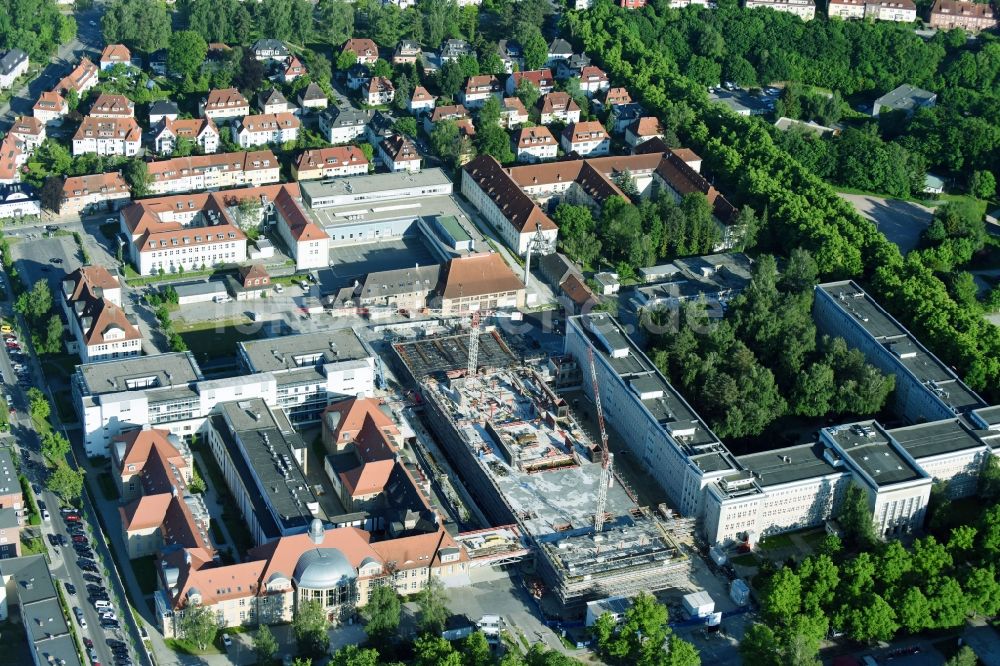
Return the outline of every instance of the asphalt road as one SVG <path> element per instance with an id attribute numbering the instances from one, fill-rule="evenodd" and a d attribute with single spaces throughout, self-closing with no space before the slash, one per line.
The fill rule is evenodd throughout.
<path id="1" fill-rule="evenodd" d="M 0 127 L 6 129 L 12 124 L 15 118 L 21 115 L 31 115 L 33 107 L 41 93 L 48 91 L 76 66 L 83 55 L 99 53 L 104 46 L 100 26 L 100 20 L 104 10 L 102 5 L 96 3 L 94 8 L 76 15 L 78 29 L 76 38 L 60 47 L 50 62 L 35 79 L 20 87 L 8 101 L 0 104 Z"/>

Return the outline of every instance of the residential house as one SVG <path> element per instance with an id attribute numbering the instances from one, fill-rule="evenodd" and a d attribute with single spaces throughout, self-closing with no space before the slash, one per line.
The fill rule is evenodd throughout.
<path id="1" fill-rule="evenodd" d="M 161 195 L 207 190 L 218 190 L 233 187 L 260 186 L 280 182 L 280 162 L 269 149 L 259 151 L 226 153 L 207 155 L 193 155 L 148 163 L 151 193 Z"/>
<path id="2" fill-rule="evenodd" d="M 93 104 L 89 112 L 90 117 L 107 118 L 135 118 L 135 113 L 134 102 L 123 95 L 106 93 L 101 93 Z"/>
<path id="3" fill-rule="evenodd" d="M 386 77 L 377 76 L 373 77 L 368 87 L 366 100 L 368 105 L 372 106 L 388 104 L 393 101 L 395 94 L 395 90 L 391 81 Z"/>
<path id="4" fill-rule="evenodd" d="M 369 119 L 365 131 L 365 138 L 368 143 L 373 146 L 377 146 L 381 141 L 396 134 L 394 126 L 396 121 L 391 115 L 384 113 L 380 110 L 376 110 Z"/>
<path id="5" fill-rule="evenodd" d="M 240 147 L 245 148 L 272 143 L 279 144 L 297 140 L 301 124 L 298 118 L 292 114 L 287 113 L 265 114 L 245 117 L 235 123 L 232 128 L 233 139 Z"/>
<path id="6" fill-rule="evenodd" d="M 28 155 L 23 142 L 15 136 L 7 135 L 0 144 L 0 184 L 12 184 L 20 181 L 20 168 L 26 162 Z"/>
<path id="7" fill-rule="evenodd" d="M 618 134 L 623 134 L 630 125 L 649 114 L 640 104 L 634 103 L 630 103 L 616 106 L 612 111 L 610 115 L 613 124 L 612 129 L 613 133 Z"/>
<path id="8" fill-rule="evenodd" d="M 525 289 L 523 284 L 500 254 L 495 252 L 468 255 L 451 259 L 445 270 L 439 287 L 440 307 L 445 315 L 457 315 L 471 312 L 523 308 L 525 301 Z"/>
<path id="9" fill-rule="evenodd" d="M 12 457 L 10 448 L 4 447 L 0 449 L 0 559 L 6 559 L 20 555 L 20 528 L 26 521 L 27 510 L 17 470 Z M 8 601 L 5 595 L 0 604 L 0 618 L 6 619 L 6 609 Z"/>
<path id="10" fill-rule="evenodd" d="M 903 84 L 875 100 L 873 104 L 872 116 L 876 117 L 885 112 L 900 112 L 910 117 L 917 109 L 935 106 L 937 94 L 907 84 Z"/>
<path id="11" fill-rule="evenodd" d="M 116 210 L 127 204 L 131 198 L 131 192 L 120 172 L 109 172 L 90 175 L 69 177 L 64 180 L 62 200 L 58 212 L 63 215 L 72 214 L 96 210 Z"/>
<path id="12" fill-rule="evenodd" d="M 260 39 L 251 46 L 254 57 L 259 61 L 269 61 L 271 60 L 284 62 L 290 57 L 290 53 L 288 49 L 282 41 L 274 39 Z"/>
<path id="13" fill-rule="evenodd" d="M 507 96 L 514 95 L 521 81 L 526 81 L 530 83 L 543 95 L 554 91 L 554 80 L 550 69 L 546 69 L 517 72 L 513 73 L 506 81 L 506 92 Z"/>
<path id="14" fill-rule="evenodd" d="M 546 125 L 556 122 L 566 124 L 579 122 L 581 110 L 578 104 L 567 92 L 551 92 L 539 98 L 540 124 Z"/>
<path id="15" fill-rule="evenodd" d="M 556 38 L 549 44 L 548 48 L 546 64 L 547 67 L 554 67 L 560 60 L 568 60 L 573 54 L 573 49 L 571 44 L 563 38 Z"/>
<path id="16" fill-rule="evenodd" d="M 503 89 L 497 77 L 493 75 L 479 75 L 469 77 L 464 87 L 459 93 L 459 101 L 466 107 L 470 109 L 478 108 L 482 107 L 491 96 L 501 99 Z"/>
<path id="17" fill-rule="evenodd" d="M 448 61 L 455 60 L 463 56 L 470 56 L 475 57 L 475 52 L 472 46 L 468 42 L 458 39 L 448 39 L 443 42 L 440 51 L 440 61 L 442 65 Z"/>
<path id="18" fill-rule="evenodd" d="M 282 74 L 282 79 L 285 84 L 290 83 L 298 78 L 307 74 L 307 70 L 300 60 L 295 56 L 293 55 L 290 59 Z"/>
<path id="19" fill-rule="evenodd" d="M 378 157 L 385 167 L 391 172 L 405 171 L 413 173 L 420 171 L 422 158 L 416 147 L 411 140 L 401 134 L 397 134 L 384 140 L 378 144 Z"/>
<path id="20" fill-rule="evenodd" d="M 540 232 L 550 251 L 554 251 L 559 228 L 522 189 L 496 159 L 488 155 L 480 155 L 464 166 L 462 176 L 462 193 L 499 234 L 506 245 L 522 257 L 538 231 Z"/>
<path id="21" fill-rule="evenodd" d="M 27 53 L 19 48 L 13 48 L 5 53 L 0 59 L 0 90 L 12 87 L 15 81 L 21 76 L 27 72 L 29 65 L 29 58 Z"/>
<path id="22" fill-rule="evenodd" d="M 508 130 L 514 129 L 529 121 L 529 115 L 521 100 L 517 97 L 504 97 L 502 106 L 500 118 L 499 122 L 502 127 Z"/>
<path id="23" fill-rule="evenodd" d="M 330 236 L 310 218 L 301 205 L 300 192 L 297 184 L 285 184 L 277 195 L 273 199 L 280 222 L 276 225 L 279 235 L 290 249 L 296 262 L 296 270 L 305 270 L 328 267 L 330 259 Z"/>
<path id="24" fill-rule="evenodd" d="M 388 312 L 416 312 L 428 306 L 429 298 L 436 293 L 442 266 L 435 264 L 392 270 L 370 272 L 350 285 L 343 288 L 333 297 L 331 305 L 335 308 L 349 309 L 368 309 L 371 315 L 374 308 Z"/>
<path id="25" fill-rule="evenodd" d="M 567 310 L 571 310 L 576 314 L 588 312 L 594 308 L 599 302 L 597 297 L 586 283 L 582 276 L 576 275 L 571 275 L 564 281 L 558 285 L 563 300 L 569 302 L 566 307 Z"/>
<path id="26" fill-rule="evenodd" d="M 471 114 L 467 108 L 461 104 L 436 107 L 429 115 L 424 116 L 423 126 L 428 135 L 433 131 L 435 125 L 439 122 L 449 120 L 458 121 L 471 118 Z"/>
<path id="27" fill-rule="evenodd" d="M 620 8 L 631 9 L 640 9 L 646 6 L 646 0 L 618 0 Z"/>
<path id="28" fill-rule="evenodd" d="M 124 44 L 110 44 L 105 47 L 100 57 L 99 63 L 101 71 L 106 71 L 117 65 L 131 65 L 131 52 Z"/>
<path id="29" fill-rule="evenodd" d="M 996 28 L 1000 25 L 1000 19 L 994 6 L 989 3 L 980 3 L 957 0 L 936 0 L 931 9 L 929 25 L 933 28 L 946 30 L 956 28 L 960 28 L 973 33 Z"/>
<path id="30" fill-rule="evenodd" d="M 370 168 L 370 164 L 363 151 L 355 146 L 340 146 L 308 150 L 300 154 L 292 168 L 292 177 L 298 181 L 325 178 L 367 174 Z"/>
<path id="31" fill-rule="evenodd" d="M 409 111 L 414 115 L 418 115 L 424 112 L 429 112 L 433 110 L 436 104 L 437 97 L 432 95 L 422 86 L 416 85 L 408 105 Z"/>
<path id="32" fill-rule="evenodd" d="M 136 318 L 127 316 L 120 304 L 101 296 L 96 296 L 86 290 L 78 291 L 72 277 L 62 283 L 65 297 L 64 304 L 70 331 L 75 343 L 70 350 L 77 352 L 83 364 L 127 358 L 142 355 L 142 335 L 138 328 Z"/>
<path id="33" fill-rule="evenodd" d="M 312 109 L 317 110 L 325 109 L 328 105 L 328 99 L 320 86 L 314 82 L 310 82 L 308 86 L 300 93 L 298 99 L 299 105 L 304 111 Z"/>
<path id="34" fill-rule="evenodd" d="M 808 21 L 814 19 L 816 6 L 814 0 L 744 0 L 744 5 L 746 9 L 766 8 L 776 11 L 794 14 L 803 20 Z"/>
<path id="35" fill-rule="evenodd" d="M 149 69 L 155 74 L 163 76 L 167 74 L 167 53 L 166 49 L 161 49 L 154 52 L 148 57 L 147 62 Z"/>
<path id="36" fill-rule="evenodd" d="M 518 162 L 536 162 L 556 158 L 558 151 L 558 144 L 548 128 L 540 126 L 519 129 L 514 135 L 514 152 Z"/>
<path id="37" fill-rule="evenodd" d="M 593 279 L 597 285 L 598 292 L 603 295 L 611 295 L 619 293 L 621 287 L 621 283 L 619 275 L 613 272 L 603 271 L 595 274 Z"/>
<path id="38" fill-rule="evenodd" d="M 39 216 L 41 212 L 41 205 L 39 197 L 33 187 L 26 183 L 15 182 L 0 184 L 0 219 L 15 219 L 30 216 Z"/>
<path id="39" fill-rule="evenodd" d="M 917 20 L 917 9 L 915 3 L 911 0 L 889 0 L 873 1 L 869 0 L 865 5 L 865 18 L 869 18 L 878 20 L 911 23 Z"/>
<path id="40" fill-rule="evenodd" d="M 636 121 L 626 129 L 625 138 L 626 143 L 634 149 L 641 144 L 653 138 L 663 138 L 663 130 L 657 117 L 647 116 Z"/>
<path id="41" fill-rule="evenodd" d="M 524 69 L 524 54 L 522 45 L 517 40 L 509 39 L 502 39 L 498 41 L 498 51 L 506 73 L 511 74 L 515 71 Z"/>
<path id="42" fill-rule="evenodd" d="M 422 51 L 419 42 L 412 40 L 405 39 L 400 41 L 393 53 L 392 64 L 395 66 L 407 64 L 415 64 L 420 57 Z"/>
<path id="43" fill-rule="evenodd" d="M 86 116 L 73 138 L 73 156 L 91 153 L 102 155 L 114 155 L 130 157 L 138 155 L 141 145 L 142 131 L 133 117 L 115 118 L 101 118 Z"/>
<path id="44" fill-rule="evenodd" d="M 79 64 L 65 77 L 59 82 L 53 90 L 57 93 L 64 95 L 71 90 L 75 90 L 80 98 L 98 83 L 98 67 L 87 58 L 83 58 Z"/>
<path id="45" fill-rule="evenodd" d="M 261 91 L 258 95 L 257 100 L 257 106 L 262 114 L 292 113 L 295 109 L 278 89 L 272 88 L 273 89 Z"/>
<path id="46" fill-rule="evenodd" d="M 563 282 L 572 275 L 582 275 L 579 269 L 572 260 L 562 253 L 558 252 L 553 252 L 539 257 L 537 262 L 537 266 L 545 282 L 554 288 L 558 288 Z"/>
<path id="47" fill-rule="evenodd" d="M 355 55 L 357 64 L 372 65 L 378 60 L 379 56 L 378 48 L 373 40 L 362 38 L 353 38 L 346 41 L 341 50 L 341 54 L 349 52 Z"/>
<path id="48" fill-rule="evenodd" d="M 272 287 L 271 277 L 262 264 L 255 263 L 240 267 L 236 278 L 230 280 L 230 291 L 237 301 L 244 301 L 265 298 L 271 293 Z"/>
<path id="49" fill-rule="evenodd" d="M 584 68 L 591 66 L 591 59 L 585 54 L 574 54 L 567 59 L 557 61 L 555 65 L 555 75 L 557 80 L 565 81 L 573 77 L 581 77 Z"/>
<path id="50" fill-rule="evenodd" d="M 369 66 L 361 64 L 354 64 L 348 69 L 347 76 L 347 87 L 351 90 L 361 90 L 366 89 L 370 82 L 372 77 L 372 73 Z"/>
<path id="51" fill-rule="evenodd" d="M 41 93 L 38 100 L 33 107 L 33 116 L 46 124 L 60 125 L 63 118 L 68 111 L 68 105 L 64 98 L 57 92 L 50 91 Z"/>
<path id="52" fill-rule="evenodd" d="M 601 123 L 597 121 L 585 121 L 571 124 L 564 129 L 561 138 L 561 146 L 566 154 L 575 153 L 584 157 L 596 157 L 610 154 L 610 137 Z"/>
<path id="53" fill-rule="evenodd" d="M 596 107 L 613 110 L 620 106 L 632 104 L 633 100 L 627 88 L 621 87 L 609 88 L 603 96 L 599 95 L 594 98 L 593 102 Z"/>
<path id="54" fill-rule="evenodd" d="M 211 119 L 217 124 L 242 118 L 250 114 L 250 106 L 248 100 L 235 88 L 228 88 L 224 89 L 212 89 L 207 96 L 200 104 L 200 113 L 203 117 Z"/>
<path id="55" fill-rule="evenodd" d="M 214 122 L 209 118 L 193 118 L 195 119 L 164 120 L 153 130 L 154 136 L 154 147 L 156 152 L 163 155 L 168 155 L 173 153 L 177 146 L 178 141 L 182 139 L 191 141 L 199 147 L 203 153 L 209 154 L 217 152 L 220 142 L 220 134 Z"/>
<path id="56" fill-rule="evenodd" d="M 583 67 L 579 75 L 580 81 L 580 90 L 590 98 L 603 91 L 609 90 L 610 86 L 609 78 L 605 72 L 598 67 L 591 65 Z"/>
<path id="57" fill-rule="evenodd" d="M 364 135 L 368 120 L 367 115 L 361 111 L 350 106 L 343 108 L 332 106 L 323 110 L 319 116 L 319 128 L 326 141 L 332 144 L 341 144 L 349 142 Z"/>
<path id="58" fill-rule="evenodd" d="M 166 119 L 173 120 L 177 120 L 179 114 L 179 110 L 176 103 L 168 100 L 158 100 L 151 103 L 148 115 L 150 127 L 154 127 Z"/>
<path id="59" fill-rule="evenodd" d="M 22 142 L 26 153 L 31 153 L 46 139 L 46 129 L 45 124 L 35 117 L 31 116 L 21 116 L 15 120 L 8 133 Z"/>

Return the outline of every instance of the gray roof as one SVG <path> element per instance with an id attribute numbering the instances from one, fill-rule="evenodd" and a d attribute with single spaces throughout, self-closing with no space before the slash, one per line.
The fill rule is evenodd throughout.
<path id="1" fill-rule="evenodd" d="M 149 115 L 161 115 L 178 114 L 179 110 L 177 105 L 175 102 L 168 100 L 157 100 L 151 103 L 149 111 Z"/>
<path id="2" fill-rule="evenodd" d="M 473 54 L 474 52 L 470 44 L 464 40 L 456 39 L 449 39 L 444 41 L 441 48 L 441 57 L 456 57 Z"/>
<path id="3" fill-rule="evenodd" d="M 263 51 L 275 51 L 280 54 L 288 55 L 288 49 L 282 41 L 274 39 L 260 39 L 252 45 L 252 49 L 254 52 Z"/>
<path id="4" fill-rule="evenodd" d="M 337 299 L 343 301 L 353 299 L 387 298 L 393 296 L 423 291 L 429 293 L 436 291 L 440 278 L 442 266 L 435 264 L 424 266 L 417 266 L 410 268 L 373 272 L 366 275 L 364 280 L 353 286 L 346 287 L 338 294 Z"/>
<path id="5" fill-rule="evenodd" d="M 322 332 L 308 333 L 249 341 L 239 343 L 240 358 L 251 372 L 275 372 L 306 367 L 313 368 L 319 363 L 333 363 L 351 360 L 368 358 L 369 354 L 355 332 L 349 328 Z"/>
<path id="6" fill-rule="evenodd" d="M 573 50 L 572 45 L 564 39 L 560 38 L 556 38 L 548 45 L 548 54 L 572 54 Z"/>
<path id="7" fill-rule="evenodd" d="M 817 442 L 740 456 L 736 460 L 745 468 L 753 473 L 761 487 L 766 487 L 810 479 L 838 473 L 846 473 L 845 469 L 835 467 L 823 457 L 824 445 Z"/>
<path id="8" fill-rule="evenodd" d="M 34 187 L 27 183 L 18 182 L 12 183 L 0 184 L 0 203 L 19 200 L 37 200 L 38 196 Z"/>
<path id="9" fill-rule="evenodd" d="M 972 449 L 985 449 L 985 443 L 960 424 L 957 420 L 920 424 L 886 431 L 895 440 L 918 462 L 923 458 Z"/>
<path id="10" fill-rule="evenodd" d="M 837 442 L 840 448 L 848 457 L 854 467 L 861 470 L 879 486 L 885 486 L 917 480 L 925 476 L 922 472 L 906 460 L 885 431 L 872 420 L 858 423 L 833 427 L 825 429 L 829 436 Z"/>
<path id="11" fill-rule="evenodd" d="M 13 48 L 6 53 L 3 57 L 0 57 L 0 74 L 6 75 L 9 74 L 23 62 L 28 59 L 27 53 L 18 48 Z"/>
<path id="12" fill-rule="evenodd" d="M 0 529 L 7 529 L 14 528 L 19 526 L 19 519 L 16 510 L 10 506 L 5 508 L 0 508 Z"/>
<path id="13" fill-rule="evenodd" d="M 910 112 L 921 106 L 934 102 L 937 96 L 936 94 L 907 84 L 903 84 L 875 100 L 874 107 L 885 107 L 891 110 Z"/>
<path id="14" fill-rule="evenodd" d="M 366 125 L 368 121 L 368 116 L 363 112 L 353 107 L 340 108 L 338 107 L 328 107 L 322 114 L 326 123 L 332 127 L 353 127 Z"/>
<path id="15" fill-rule="evenodd" d="M 77 367 L 76 386 L 86 394 L 97 395 L 133 390 L 151 389 L 174 386 L 185 386 L 190 382 L 201 380 L 203 376 L 191 352 L 170 353 L 119 359 L 112 363 L 104 362 L 82 364 Z"/>
<path id="16" fill-rule="evenodd" d="M 225 294 L 227 291 L 225 282 L 221 280 L 208 280 L 174 285 L 174 287 L 179 297 L 187 297 L 210 294 Z"/>
<path id="17" fill-rule="evenodd" d="M 276 88 L 273 88 L 269 90 L 263 90 L 258 95 L 259 104 L 262 109 L 265 105 L 272 104 L 288 104 L 288 101 L 282 93 Z"/>
<path id="18" fill-rule="evenodd" d="M 294 571 L 293 577 L 298 588 L 321 590 L 337 587 L 357 578 L 357 572 L 340 550 L 333 548 L 316 548 L 305 552 L 300 557 Z"/>
<path id="19" fill-rule="evenodd" d="M 352 178 L 338 178 L 304 181 L 299 184 L 306 202 L 338 195 L 373 193 L 405 188 L 410 189 L 421 186 L 437 186 L 452 183 L 441 168 L 430 168 L 414 173 L 399 172 L 393 173 L 375 173 Z"/>
<path id="20" fill-rule="evenodd" d="M 17 470 L 13 462 L 10 449 L 3 446 L 0 450 L 0 496 L 22 492 L 17 474 Z"/>
<path id="21" fill-rule="evenodd" d="M 300 94 L 300 100 L 307 101 L 321 99 L 327 99 L 326 95 L 320 87 L 314 82 L 310 82 L 308 86 Z"/>
<path id="22" fill-rule="evenodd" d="M 0 577 L 11 577 L 14 581 L 8 588 L 15 596 L 8 602 L 19 604 L 23 622 L 28 634 L 36 663 L 59 663 L 68 666 L 80 666 L 81 663 L 60 603 L 52 575 L 42 554 L 0 560 Z"/>

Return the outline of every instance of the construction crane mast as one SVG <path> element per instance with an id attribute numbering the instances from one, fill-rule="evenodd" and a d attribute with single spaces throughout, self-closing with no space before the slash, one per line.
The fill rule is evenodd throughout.
<path id="1" fill-rule="evenodd" d="M 476 311 L 471 315 L 470 330 L 470 337 L 468 343 L 468 358 L 467 371 L 465 383 L 466 387 L 471 388 L 474 384 L 478 369 L 479 330 L 480 318 L 480 312 Z"/>
<path id="2" fill-rule="evenodd" d="M 603 529 L 606 507 L 608 490 L 612 480 L 612 456 L 609 450 L 608 441 L 599 391 L 599 386 L 593 349 L 589 347 L 589 358 L 594 397 L 595 407 L 598 422 L 602 460 L 602 469 L 599 484 L 596 511 L 594 521 L 595 533 L 600 533 Z"/>

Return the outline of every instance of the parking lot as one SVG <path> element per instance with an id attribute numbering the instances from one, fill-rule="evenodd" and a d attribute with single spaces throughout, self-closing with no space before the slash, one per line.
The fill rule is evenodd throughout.
<path id="1" fill-rule="evenodd" d="M 11 250 L 16 267 L 26 284 L 31 285 L 40 280 L 47 280 L 55 298 L 60 292 L 60 286 L 65 275 L 75 270 L 81 265 L 76 244 L 72 236 L 56 236 L 45 238 L 39 232 L 22 238 L 18 242 L 12 243 Z"/>
<path id="2" fill-rule="evenodd" d="M 340 286 L 347 286 L 352 279 L 373 272 L 395 270 L 414 266 L 436 264 L 440 262 L 423 240 L 415 235 L 391 240 L 359 245 L 337 247 L 330 249 L 330 268 L 321 272 L 321 278 L 326 284 L 323 274 L 328 274 Z"/>

